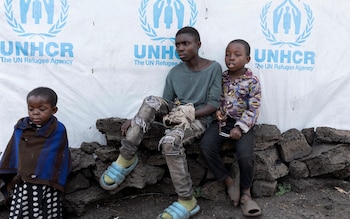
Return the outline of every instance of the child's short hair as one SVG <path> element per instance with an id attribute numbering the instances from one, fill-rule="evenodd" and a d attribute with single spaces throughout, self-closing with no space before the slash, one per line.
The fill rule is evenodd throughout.
<path id="1" fill-rule="evenodd" d="M 244 46 L 245 52 L 246 50 L 246 55 L 249 56 L 250 56 L 250 49 L 251 51 L 249 43 L 242 39 L 234 39 L 236 40 L 232 40 L 228 45 L 232 43 L 238 43 Z"/>
<path id="2" fill-rule="evenodd" d="M 29 92 L 27 96 L 27 103 L 29 98 L 29 97 L 34 96 L 40 96 L 46 98 L 47 98 L 47 100 L 50 104 L 52 107 L 56 106 L 57 102 L 57 94 L 51 89 L 47 87 L 38 87 Z"/>
<path id="3" fill-rule="evenodd" d="M 188 34 L 192 35 L 195 39 L 196 41 L 200 42 L 200 37 L 199 32 L 194 28 L 189 26 L 185 26 L 187 27 L 184 27 L 177 31 L 179 32 L 176 33 L 176 37 L 177 36 L 181 34 Z"/>

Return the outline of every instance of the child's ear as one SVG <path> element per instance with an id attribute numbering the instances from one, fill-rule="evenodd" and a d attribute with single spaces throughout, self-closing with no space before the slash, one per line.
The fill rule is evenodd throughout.
<path id="1" fill-rule="evenodd" d="M 199 40 L 197 43 L 198 49 L 201 47 L 201 42 Z"/>
<path id="2" fill-rule="evenodd" d="M 53 106 L 55 107 L 52 107 L 52 116 L 54 114 L 58 111 L 58 107 L 57 106 Z"/>
<path id="3" fill-rule="evenodd" d="M 247 58 L 247 63 L 249 63 L 251 59 L 251 57 L 249 55 Z"/>

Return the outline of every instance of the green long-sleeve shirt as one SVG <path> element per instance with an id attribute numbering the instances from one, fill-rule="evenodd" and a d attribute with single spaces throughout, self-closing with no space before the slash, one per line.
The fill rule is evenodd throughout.
<path id="1" fill-rule="evenodd" d="M 193 71 L 187 67 L 186 63 L 181 63 L 171 69 L 167 76 L 164 90 L 163 94 L 163 98 L 169 101 L 174 101 L 175 99 L 179 101 L 183 104 L 192 103 L 197 110 L 203 107 L 208 104 L 216 108 L 218 108 L 220 104 L 220 97 L 222 93 L 222 86 L 221 82 L 222 78 L 222 69 L 219 63 L 212 61 L 212 63 L 206 68 L 200 71 Z M 208 117 L 207 119 L 208 122 L 212 119 Z"/>

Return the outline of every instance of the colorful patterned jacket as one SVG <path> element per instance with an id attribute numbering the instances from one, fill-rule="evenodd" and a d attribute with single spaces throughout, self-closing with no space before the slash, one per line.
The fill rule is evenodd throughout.
<path id="1" fill-rule="evenodd" d="M 223 95 L 221 99 L 221 103 L 220 110 L 226 115 L 236 120 L 235 126 L 239 126 L 246 134 L 255 124 L 259 115 L 260 108 L 261 102 L 261 87 L 258 78 L 254 75 L 250 69 L 247 69 L 245 73 L 238 78 L 233 81 L 231 81 L 228 71 L 224 71 L 222 77 Z"/>

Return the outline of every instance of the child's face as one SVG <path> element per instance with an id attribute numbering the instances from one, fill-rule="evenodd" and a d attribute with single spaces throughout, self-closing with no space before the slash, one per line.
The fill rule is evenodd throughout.
<path id="1" fill-rule="evenodd" d="M 200 47 L 201 43 L 195 40 L 195 39 L 192 35 L 185 33 L 184 34 L 180 34 L 177 36 L 176 37 L 175 42 L 176 50 L 178 54 L 180 59 L 185 62 L 190 60 L 194 57 L 198 55 L 198 51 Z"/>
<path id="2" fill-rule="evenodd" d="M 225 56 L 225 63 L 227 67 L 230 72 L 236 72 L 242 69 L 250 60 L 250 56 L 247 56 L 246 53 L 245 49 L 243 45 L 239 43 L 231 43 L 227 46 Z"/>
<path id="3" fill-rule="evenodd" d="M 50 106 L 52 105 L 48 102 L 47 98 L 40 96 L 30 96 L 27 101 L 28 107 L 28 114 L 30 119 L 34 124 L 39 125 L 45 125 L 49 120 L 51 116 L 57 112 L 57 107 L 55 106 Z"/>

